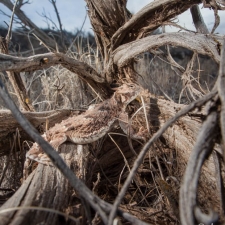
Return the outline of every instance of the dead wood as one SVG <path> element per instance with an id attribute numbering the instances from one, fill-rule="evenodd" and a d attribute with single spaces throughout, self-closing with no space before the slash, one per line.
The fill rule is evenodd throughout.
<path id="1" fill-rule="evenodd" d="M 219 131 L 216 127 L 221 102 L 217 101 L 211 111 L 207 112 L 201 108 L 218 93 L 216 88 L 211 92 L 188 106 L 180 105 L 151 94 L 144 96 L 147 107 L 147 118 L 142 111 L 132 119 L 135 128 L 148 127 L 147 143 L 141 148 L 142 143 L 128 141 L 115 134 L 83 148 L 65 143 L 62 147 L 72 172 L 49 144 L 45 142 L 16 109 L 12 102 L 5 100 L 20 124 L 43 149 L 55 165 L 61 172 L 60 174 L 54 168 L 39 165 L 16 193 L 3 205 L 1 209 L 17 206 L 35 205 L 58 209 L 72 214 L 76 217 L 81 216 L 80 221 L 84 223 L 93 219 L 93 223 L 113 224 L 115 216 L 119 216 L 125 221 L 134 224 L 146 224 L 133 217 L 130 213 L 150 223 L 164 224 L 165 221 L 169 223 L 179 223 L 178 212 L 180 208 L 181 224 L 193 224 L 197 218 L 207 223 L 212 222 L 211 217 L 199 212 L 200 207 L 204 213 L 209 211 L 212 207 L 218 212 L 224 204 L 219 202 L 221 194 L 214 190 L 223 190 L 223 174 L 218 178 L 221 182 L 216 182 L 215 171 L 223 172 L 221 168 L 214 164 L 211 156 L 206 162 L 206 158 L 213 150 L 213 145 L 218 141 L 216 135 Z M 220 47 L 223 39 L 216 35 L 208 35 L 190 32 L 171 34 L 166 34 L 144 37 L 164 23 L 171 24 L 170 20 L 195 4 L 200 4 L 199 0 L 184 1 L 178 0 L 159 0 L 151 3 L 130 18 L 131 14 L 126 8 L 126 1 L 87 1 L 89 12 L 89 16 L 95 32 L 96 40 L 102 54 L 104 71 L 100 74 L 86 64 L 59 53 L 51 53 L 25 58 L 19 58 L 0 54 L 0 71 L 6 70 L 16 72 L 36 70 L 59 64 L 75 73 L 93 87 L 101 98 L 107 98 L 110 92 L 109 87 L 113 77 L 118 84 L 135 80 L 137 75 L 133 69 L 133 61 L 136 56 L 147 51 L 157 55 L 157 48 L 166 45 L 181 46 L 191 50 L 196 53 L 206 55 L 220 64 Z M 4 223 L 20 224 L 29 223 L 33 217 L 32 223 L 51 222 L 56 224 L 65 219 L 49 213 L 41 215 L 36 211 L 32 214 L 28 209 L 15 212 L 10 212 L 0 217 Z M 223 128 L 223 76 L 218 90 L 222 104 L 221 122 Z M 136 102 L 130 106 L 135 112 L 140 104 Z M 0 82 L 1 96 L 6 96 L 6 92 Z M 180 204 L 178 208 L 178 193 L 182 185 Z M 138 152 L 135 158 L 128 143 Z M 73 157 L 74 153 L 72 149 L 82 158 L 77 160 Z M 196 25 L 197 29 L 201 20 L 198 14 Z M 217 1 L 210 1 L 210 6 L 214 7 Z M 120 203 L 124 206 L 123 211 L 119 209 Z M 17 124 L 13 121 L 12 132 Z M 4 138 L 7 131 L 2 128 Z M 68 205 L 79 210 L 68 209 Z M 65 176 L 70 184 L 62 177 L 61 173 Z M 216 184 L 221 185 L 220 189 L 216 189 Z M 61 190 L 68 192 L 63 196 Z M 194 179 L 192 184 L 190 179 L 193 175 Z M 37 125 L 42 124 L 38 118 Z M 183 206 L 187 203 L 188 210 Z M 76 192 L 71 197 L 72 190 Z M 149 126 L 144 123 L 148 120 Z M 81 182 L 82 178 L 87 185 Z M 175 181 L 169 184 L 168 180 Z M 224 216 L 221 212 L 221 221 Z M 222 59 L 221 65 L 225 66 Z M 102 75 L 107 74 L 107 79 Z M 197 201 L 199 206 L 195 207 Z M 83 177 L 78 176 L 83 173 Z M 184 173 L 184 182 L 182 183 Z"/>
<path id="2" fill-rule="evenodd" d="M 144 8 L 134 15 L 133 15 L 131 19 L 120 28 L 113 36 L 111 41 L 112 45 L 112 50 L 115 50 L 119 45 L 127 43 L 143 36 L 150 33 L 163 24 L 163 22 L 168 21 L 178 15 L 185 11 L 194 4 L 198 4 L 201 2 L 198 0 L 194 0 L 186 2 L 179 0 L 172 0 L 174 1 L 166 0 L 159 0 L 148 4 Z"/>
<path id="3" fill-rule="evenodd" d="M 100 50 L 105 62 L 109 61 L 109 50 L 111 39 L 111 38 L 116 31 L 126 22 L 130 19 L 131 15 L 131 13 L 127 10 L 126 5 L 126 1 L 113 1 L 107 0 L 103 2 L 104 1 L 96 0 L 86 0 L 87 5 L 89 9 L 88 12 L 91 23 L 94 30 L 95 36 L 97 43 L 100 48 Z"/>
<path id="4" fill-rule="evenodd" d="M 184 47 L 191 50 L 203 55 L 207 55 L 209 56 L 218 63 L 220 62 L 220 57 L 217 46 L 218 43 L 215 41 L 213 37 L 207 35 L 201 34 L 189 33 L 183 32 L 181 33 L 168 33 L 157 35 L 146 37 L 141 39 L 121 46 L 116 49 L 113 54 L 113 61 L 118 67 L 122 67 L 129 64 L 132 58 L 144 52 L 153 50 L 161 46 L 167 45 L 178 46 Z M 222 38 L 218 37 L 214 37 L 221 43 L 222 43 Z M 195 40 L 193 43 L 193 39 Z"/>
<path id="5" fill-rule="evenodd" d="M 16 119 L 14 118 L 9 110 L 0 110 L 0 122 L 1 120 L 0 127 L 0 156 L 2 156 L 8 154 L 10 150 L 11 146 L 13 142 L 15 133 L 19 132 L 20 139 L 19 137 L 20 143 L 22 143 L 26 140 L 31 140 L 29 136 L 21 127 Z M 67 109 L 64 110 L 40 112 L 23 112 L 23 114 L 34 127 L 41 133 L 45 132 L 46 127 L 46 123 L 48 123 L 50 127 L 57 123 L 61 122 L 64 119 L 71 115 L 71 110 L 65 110 Z"/>
<path id="6" fill-rule="evenodd" d="M 202 16 L 198 5 L 193 5 L 190 9 L 192 16 L 195 27 L 197 32 L 204 34 L 208 34 L 209 32 L 207 27 L 204 21 Z"/>
<path id="7" fill-rule="evenodd" d="M 0 71 L 4 71 L 23 72 L 34 71 L 40 69 L 46 68 L 51 66 L 59 64 L 66 68 L 72 72 L 77 74 L 80 78 L 90 84 L 92 87 L 98 94 L 103 100 L 108 97 L 110 92 L 109 87 L 104 78 L 99 74 L 95 71 L 96 70 L 84 62 L 79 61 L 69 57 L 61 53 L 45 53 L 47 54 L 42 54 L 29 57 L 19 57 L 11 56 L 0 54 Z"/>
<path id="8" fill-rule="evenodd" d="M 203 216 L 199 212 L 194 215 L 196 208 L 198 207 L 197 202 L 197 194 L 198 182 L 200 174 L 201 168 L 204 162 L 213 151 L 214 141 L 218 134 L 217 127 L 218 115 L 215 109 L 215 102 L 211 107 L 210 112 L 207 116 L 206 120 L 203 124 L 201 130 L 199 134 L 191 155 L 188 162 L 186 170 L 184 175 L 184 179 L 180 189 L 180 199 L 179 203 L 180 207 L 180 217 L 182 224 L 188 224 L 195 225 L 197 217 L 202 219 L 197 222 L 206 224 L 210 224 L 216 222 L 219 217 L 214 215 L 206 220 L 202 220 Z"/>
<path id="9" fill-rule="evenodd" d="M 17 225 L 28 224 L 36 224 L 44 222 L 46 224 L 80 224 L 86 220 L 80 198 L 74 191 L 65 177 L 53 166 L 44 166 L 40 164 L 38 166 L 12 197 L 1 207 L 1 210 L 8 209 L 14 207 L 22 207 L 37 206 L 41 208 L 39 210 L 27 209 L 19 209 L 0 214 L 1 223 L 2 225 L 13 224 Z M 88 153 L 88 146 L 77 146 L 73 144 L 63 144 L 60 149 L 61 155 L 67 164 L 81 180 L 86 180 L 86 173 L 84 169 L 87 167 L 88 157 L 86 157 Z M 65 216 L 57 215 L 57 213 L 43 212 L 42 207 L 46 209 L 54 209 L 65 213 Z M 66 217 L 71 213 L 77 221 L 77 223 Z"/>

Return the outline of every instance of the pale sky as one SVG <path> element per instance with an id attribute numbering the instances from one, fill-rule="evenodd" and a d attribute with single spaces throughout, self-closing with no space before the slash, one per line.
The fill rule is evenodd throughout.
<path id="1" fill-rule="evenodd" d="M 85 17 L 86 13 L 86 4 L 84 0 L 57 0 L 56 4 L 62 20 L 63 28 L 67 30 L 72 32 L 81 27 Z M 31 4 L 26 4 L 21 8 L 30 19 L 38 26 L 43 28 L 47 27 L 46 23 L 42 17 L 38 14 L 42 14 L 44 10 L 48 16 L 57 24 L 56 16 L 52 5 L 50 4 L 48 0 L 30 0 Z M 127 8 L 133 13 L 137 12 L 146 5 L 153 1 L 150 0 L 128 0 Z M 178 17 L 179 24 L 189 29 L 195 30 L 193 24 L 191 15 L 189 10 L 184 13 Z M 213 25 L 214 21 L 214 15 L 213 10 L 205 9 L 201 9 L 202 15 L 208 28 L 211 29 Z M 219 12 L 221 20 L 219 28 L 215 31 L 222 34 L 225 34 L 225 11 Z M 10 19 L 5 16 L 0 15 L 0 25 L 6 26 L 3 21 L 9 23 Z M 87 18 L 84 27 L 84 31 L 91 31 L 91 27 L 89 19 Z M 6 13 L 10 15 L 10 11 L 2 4 L 0 2 L 0 9 Z M 166 31 L 168 32 L 175 31 L 175 30 L 167 26 Z"/>

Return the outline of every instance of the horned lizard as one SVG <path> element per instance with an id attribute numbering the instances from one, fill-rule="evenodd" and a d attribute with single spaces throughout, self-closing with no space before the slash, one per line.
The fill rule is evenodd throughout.
<path id="1" fill-rule="evenodd" d="M 119 117 L 125 113 L 126 106 L 138 96 L 143 89 L 139 86 L 135 84 L 131 83 L 127 83 L 116 89 L 116 90 L 111 98 L 102 102 L 91 107 L 85 112 L 77 116 L 73 116 L 68 118 L 64 120 L 60 123 L 51 128 L 42 135 L 43 138 L 51 144 L 53 148 L 57 150 L 60 145 L 66 141 L 72 142 L 76 144 L 86 144 L 91 143 L 99 139 L 105 135 L 110 129 L 114 123 Z M 26 161 L 24 167 L 26 171 L 31 159 L 40 163 L 49 165 L 50 160 L 44 152 L 36 142 L 30 149 L 26 154 Z"/>

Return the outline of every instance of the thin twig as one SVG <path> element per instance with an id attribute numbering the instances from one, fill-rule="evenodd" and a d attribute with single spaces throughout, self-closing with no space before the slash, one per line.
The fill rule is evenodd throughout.
<path id="1" fill-rule="evenodd" d="M 16 0 L 14 4 L 12 13 L 10 23 L 8 30 L 8 32 L 6 37 L 6 41 L 9 43 L 10 40 L 12 35 L 12 28 L 13 22 L 15 11 L 17 4 L 18 0 Z"/>

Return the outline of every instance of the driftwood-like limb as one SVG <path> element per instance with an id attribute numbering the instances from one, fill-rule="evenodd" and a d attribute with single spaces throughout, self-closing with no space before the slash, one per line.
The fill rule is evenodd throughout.
<path id="1" fill-rule="evenodd" d="M 0 110 L 0 122 L 1 120 L 0 127 L 0 157 L 4 155 L 9 154 L 10 148 L 10 143 L 12 143 L 13 137 L 13 136 L 17 130 L 18 131 L 20 135 L 20 139 L 21 143 L 26 140 L 31 140 L 28 134 L 24 132 L 22 128 L 15 118 L 14 118 L 9 110 Z M 45 130 L 45 125 L 47 121 L 50 127 L 60 122 L 71 115 L 71 110 L 65 110 L 67 109 L 63 110 L 52 111 L 40 112 L 23 112 L 23 114 L 34 127 L 41 133 Z"/>
<path id="2" fill-rule="evenodd" d="M 56 50 L 56 45 L 57 45 L 55 41 L 46 34 L 29 19 L 19 7 L 16 7 L 15 10 L 15 14 L 21 21 L 24 25 L 24 26 L 28 26 L 32 31 L 33 29 L 33 33 L 41 39 L 46 45 L 50 47 L 54 50 Z M 0 0 L 0 3 L 4 4 L 9 10 L 13 11 L 13 5 L 10 0 Z M 59 45 L 58 47 L 59 51 L 63 51 L 64 50 L 62 46 Z"/>
<path id="3" fill-rule="evenodd" d="M 217 134 L 217 129 L 218 123 L 217 125 L 218 114 L 215 108 L 215 102 L 210 109 L 209 115 L 208 115 L 206 120 L 203 124 L 195 145 L 191 154 L 184 176 L 183 184 L 181 185 L 180 192 L 179 206 L 180 208 L 180 218 L 183 225 L 192 225 L 196 224 L 196 220 L 194 214 L 194 208 L 197 204 L 196 200 L 196 196 L 198 184 L 201 168 L 204 162 L 212 152 L 215 141 L 215 138 Z M 205 221 L 197 221 L 200 223 L 205 223 Z M 216 221 L 211 221 L 212 223 Z"/>
<path id="4" fill-rule="evenodd" d="M 196 108 L 203 106 L 209 100 L 214 97 L 217 92 L 218 91 L 213 91 L 200 99 L 192 103 L 185 107 L 181 110 L 172 118 L 167 121 L 152 137 L 145 145 L 139 154 L 137 158 L 134 163 L 133 167 L 130 172 L 128 176 L 114 202 L 112 211 L 111 212 L 109 218 L 109 224 L 112 224 L 114 218 L 116 214 L 117 209 L 123 198 L 130 184 L 133 179 L 138 168 L 141 164 L 146 154 L 150 147 L 167 129 L 172 124 L 181 117 L 185 115 L 189 112 Z"/>
<path id="5" fill-rule="evenodd" d="M 74 195 L 73 190 L 64 176 L 55 167 L 39 164 L 33 173 L 23 183 L 16 193 L 0 208 L 0 211 L 6 209 L 13 207 L 21 207 L 36 206 L 53 209 L 66 212 L 64 213 L 69 213 L 78 218 L 82 213 L 82 208 L 80 204 L 79 196 Z M 13 224 L 17 225 L 28 224 L 37 224 L 43 222 L 46 224 L 77 224 L 66 218 L 53 213 L 40 211 L 29 209 L 21 209 L 23 210 L 14 211 L 2 214 L 0 214 L 1 225 Z M 87 160 L 88 146 L 77 146 L 71 143 L 62 145 L 60 148 L 61 155 L 69 167 L 73 169 L 76 176 L 85 179 L 85 171 L 80 170 L 76 170 L 76 168 L 86 168 Z M 85 224 L 85 217 L 80 218 Z M 76 207 L 77 210 L 72 210 Z M 70 211 L 63 211 L 66 209 Z"/>
<path id="6" fill-rule="evenodd" d="M 10 71 L 19 72 L 34 71 L 39 69 L 46 68 L 51 66 L 60 64 L 72 72 L 76 73 L 84 79 L 88 78 L 100 83 L 104 83 L 104 78 L 103 78 L 91 67 L 87 64 L 85 63 L 69 57 L 61 53 L 45 53 L 47 54 L 43 54 L 27 57 L 19 57 L 11 56 L 3 54 L 0 54 L 0 58 L 1 62 L 0 67 L 0 71 Z"/>
<path id="7" fill-rule="evenodd" d="M 197 31 L 198 32 L 204 34 L 208 34 L 209 32 L 207 27 L 202 16 L 198 5 L 193 5 L 190 9 L 192 16 L 195 27 Z"/>
<path id="8" fill-rule="evenodd" d="M 79 61 L 69 57 L 61 53 L 48 53 L 27 57 L 19 57 L 11 56 L 3 54 L 0 54 L 0 71 L 11 71 L 15 72 L 34 71 L 40 69 L 46 68 L 51 66 L 60 64 L 72 72 L 77 74 L 81 79 L 89 83 L 92 87 L 99 95 L 102 99 L 106 99 L 109 95 L 109 86 L 105 83 L 105 79 L 98 74 L 93 68 L 84 62 Z"/>
<path id="9" fill-rule="evenodd" d="M 157 28 L 162 25 L 162 23 L 171 19 L 185 11 L 192 5 L 202 3 L 198 0 L 193 0 L 185 2 L 181 0 L 159 0 L 151 3 L 147 5 L 137 13 L 114 34 L 111 41 L 112 45 L 112 50 L 115 50 L 119 45 L 127 43 L 136 39 L 140 34 L 144 35 L 144 33 L 149 33 Z"/>
<path id="10" fill-rule="evenodd" d="M 181 33 L 167 33 L 146 37 L 141 39 L 121 46 L 117 48 L 114 52 L 113 63 L 115 63 L 118 67 L 122 67 L 126 65 L 131 61 L 133 57 L 137 56 L 137 55 L 155 48 L 166 45 L 179 46 L 189 49 L 203 55 L 208 55 L 218 63 L 220 62 L 220 57 L 219 53 L 217 49 L 217 44 L 211 36 L 206 35 L 202 34 L 198 34 L 183 32 Z M 220 42 L 223 41 L 218 37 L 215 38 Z"/>

